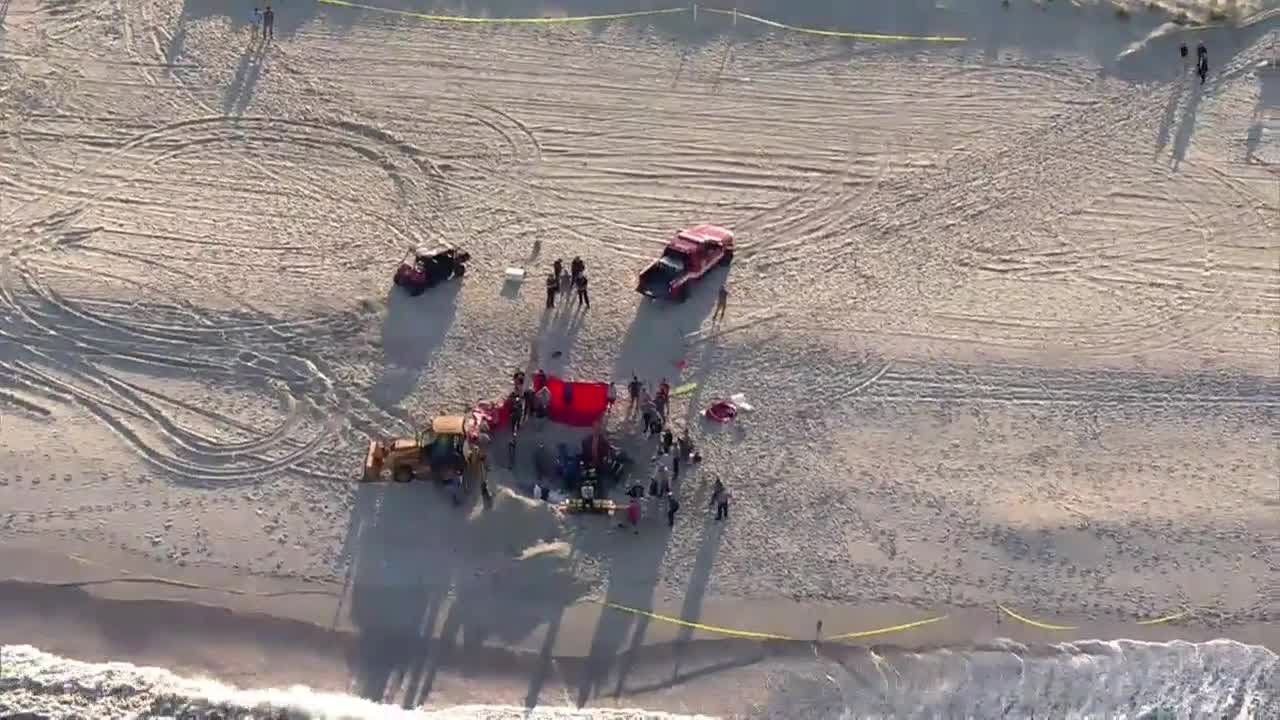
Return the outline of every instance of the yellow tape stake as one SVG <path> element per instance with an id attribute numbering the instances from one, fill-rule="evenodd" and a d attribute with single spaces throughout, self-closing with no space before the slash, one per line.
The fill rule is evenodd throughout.
<path id="1" fill-rule="evenodd" d="M 654 613 L 609 602 L 600 603 L 606 607 L 625 612 L 676 625 L 727 636 L 757 639 L 780 640 L 789 641 L 795 639 L 790 637 L 776 634 L 739 630 L 696 623 L 673 617 Z"/>
<path id="2" fill-rule="evenodd" d="M 375 6 L 341 0 L 317 0 L 319 3 L 409 17 L 428 21 L 441 22 L 483 24 L 547 24 L 585 22 L 621 19 L 689 12 L 690 8 L 686 7 L 649 11 L 644 11 L 588 16 L 558 17 L 537 17 L 495 18 L 435 15 Z"/>
<path id="3" fill-rule="evenodd" d="M 1030 619 L 1018 614 L 1001 604 L 997 603 L 997 607 L 1012 618 L 1031 626 L 1047 630 L 1056 631 L 1069 631 L 1079 629 L 1075 626 L 1071 626 L 1055 625 L 1041 622 Z"/>
<path id="4" fill-rule="evenodd" d="M 878 629 L 846 633 L 826 638 L 827 641 L 834 641 L 854 639 L 874 636 L 903 631 L 914 628 L 938 622 L 944 620 L 948 617 L 945 615 L 922 620 Z"/>
<path id="5" fill-rule="evenodd" d="M 901 35 L 825 30 L 793 26 L 737 11 L 737 17 L 775 28 L 812 35 L 880 41 L 915 41 L 957 43 L 969 41 L 967 37 L 957 36 L 923 36 Z M 734 15 L 735 11 L 729 10 L 706 8 L 698 8 L 704 12 L 723 15 Z"/>
<path id="6" fill-rule="evenodd" d="M 1163 617 L 1148 620 L 1140 621 L 1137 624 L 1141 626 L 1148 626 L 1161 624 L 1171 622 L 1182 618 L 1191 614 L 1190 610 L 1183 610 L 1176 613 Z"/>

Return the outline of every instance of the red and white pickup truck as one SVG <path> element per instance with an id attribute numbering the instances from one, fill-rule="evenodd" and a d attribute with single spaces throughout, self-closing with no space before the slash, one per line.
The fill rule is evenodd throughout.
<path id="1" fill-rule="evenodd" d="M 702 224 L 679 231 L 668 244 L 662 256 L 651 264 L 640 274 L 636 290 L 650 298 L 667 299 L 683 302 L 689 295 L 693 283 L 715 268 L 730 263 L 733 256 L 734 240 L 732 232 L 724 228 L 708 224 Z"/>

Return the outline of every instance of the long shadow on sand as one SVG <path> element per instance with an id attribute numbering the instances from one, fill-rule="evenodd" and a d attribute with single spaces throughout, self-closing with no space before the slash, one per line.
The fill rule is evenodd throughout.
<path id="1" fill-rule="evenodd" d="M 677 363 L 685 358 L 689 336 L 697 332 L 711 312 L 719 285 L 725 278 L 722 270 L 703 279 L 687 302 L 679 304 L 648 300 L 641 304 L 621 346 L 614 368 L 614 377 L 629 378 L 634 373 L 651 386 L 665 378 L 674 385 L 680 382 L 680 369 Z M 591 553 L 611 568 L 621 569 L 609 575 L 605 602 L 645 610 L 652 609 L 652 599 L 671 534 L 665 520 L 665 504 L 650 497 L 640 533 L 632 542 L 622 539 L 607 543 L 591 543 Z M 610 679 L 614 679 L 612 694 L 616 697 L 622 694 L 628 673 L 643 642 L 650 621 L 645 617 L 626 612 L 606 611 L 599 616 L 589 652 L 578 673 L 576 702 L 580 706 L 604 692 Z M 530 701 L 537 698 L 531 687 Z M 620 654 L 625 645 L 629 645 L 625 654 Z"/>
<path id="2" fill-rule="evenodd" d="M 242 115 L 253 97 L 256 86 L 262 70 L 262 64 L 267 48 L 267 44 L 254 37 L 249 43 L 242 55 L 234 76 L 224 95 L 222 108 L 225 115 Z"/>
<path id="3" fill-rule="evenodd" d="M 1280 107 L 1280 68 L 1260 69 L 1258 78 L 1260 86 L 1258 100 L 1254 111 L 1252 121 L 1246 137 L 1246 161 L 1254 160 L 1262 141 L 1270 114 Z"/>
<path id="4" fill-rule="evenodd" d="M 548 506 L 501 495 L 491 510 L 481 510 L 471 501 L 460 508 L 453 505 L 440 487 L 426 481 L 407 484 L 369 484 L 358 487 L 346 544 L 348 567 L 346 615 L 360 636 L 352 657 L 357 693 L 369 699 L 415 707 L 429 696 L 442 669 L 470 667 L 486 639 L 513 647 L 546 622 L 548 613 L 578 601 L 587 589 L 574 579 L 564 552 L 547 552 L 526 557 L 521 552 L 557 535 L 557 522 Z M 477 569 L 500 567 L 493 573 L 477 573 Z"/>
<path id="5" fill-rule="evenodd" d="M 442 345 L 456 317 L 458 297 L 461 291 L 461 283 L 449 282 L 415 298 L 394 287 L 388 292 L 386 312 L 382 327 L 382 348 L 384 365 L 382 375 L 369 392 L 370 398 L 377 406 L 389 411 L 407 397 L 417 386 L 423 372 L 430 367 L 432 358 Z"/>
<path id="6" fill-rule="evenodd" d="M 674 386 L 679 385 L 680 361 L 687 361 L 690 341 L 694 340 L 706 322 L 714 306 L 718 288 L 725 282 L 727 271 L 717 270 L 704 277 L 695 288 L 687 301 L 679 304 L 666 301 L 645 299 L 639 304 L 635 317 L 624 338 L 614 364 L 614 377 L 624 380 L 636 375 L 652 389 L 664 377 Z"/>

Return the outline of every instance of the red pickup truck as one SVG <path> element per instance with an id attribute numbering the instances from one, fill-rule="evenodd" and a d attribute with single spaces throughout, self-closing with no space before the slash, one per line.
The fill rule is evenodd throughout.
<path id="1" fill-rule="evenodd" d="M 729 264 L 733 258 L 734 239 L 731 231 L 714 225 L 702 224 L 679 231 L 668 244 L 663 254 L 640 274 L 637 285 L 637 291 L 651 298 L 670 299 L 681 302 L 688 298 L 693 283 L 716 267 Z"/>

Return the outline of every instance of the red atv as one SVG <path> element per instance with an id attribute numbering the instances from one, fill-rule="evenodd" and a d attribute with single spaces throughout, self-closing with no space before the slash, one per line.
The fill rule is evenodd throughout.
<path id="1" fill-rule="evenodd" d="M 733 258 L 734 239 L 731 231 L 714 225 L 702 224 L 680 231 L 668 244 L 663 254 L 640 274 L 636 289 L 642 294 L 654 299 L 671 299 L 681 303 L 687 299 L 693 283 L 715 268 L 729 264 Z"/>
<path id="2" fill-rule="evenodd" d="M 393 279 L 395 285 L 402 288 L 411 296 L 421 295 L 426 290 L 454 278 L 462 278 L 466 270 L 465 264 L 470 258 L 469 253 L 452 248 L 443 248 L 432 252 L 426 252 L 420 249 L 411 251 L 412 261 L 407 255 L 396 272 Z"/>

